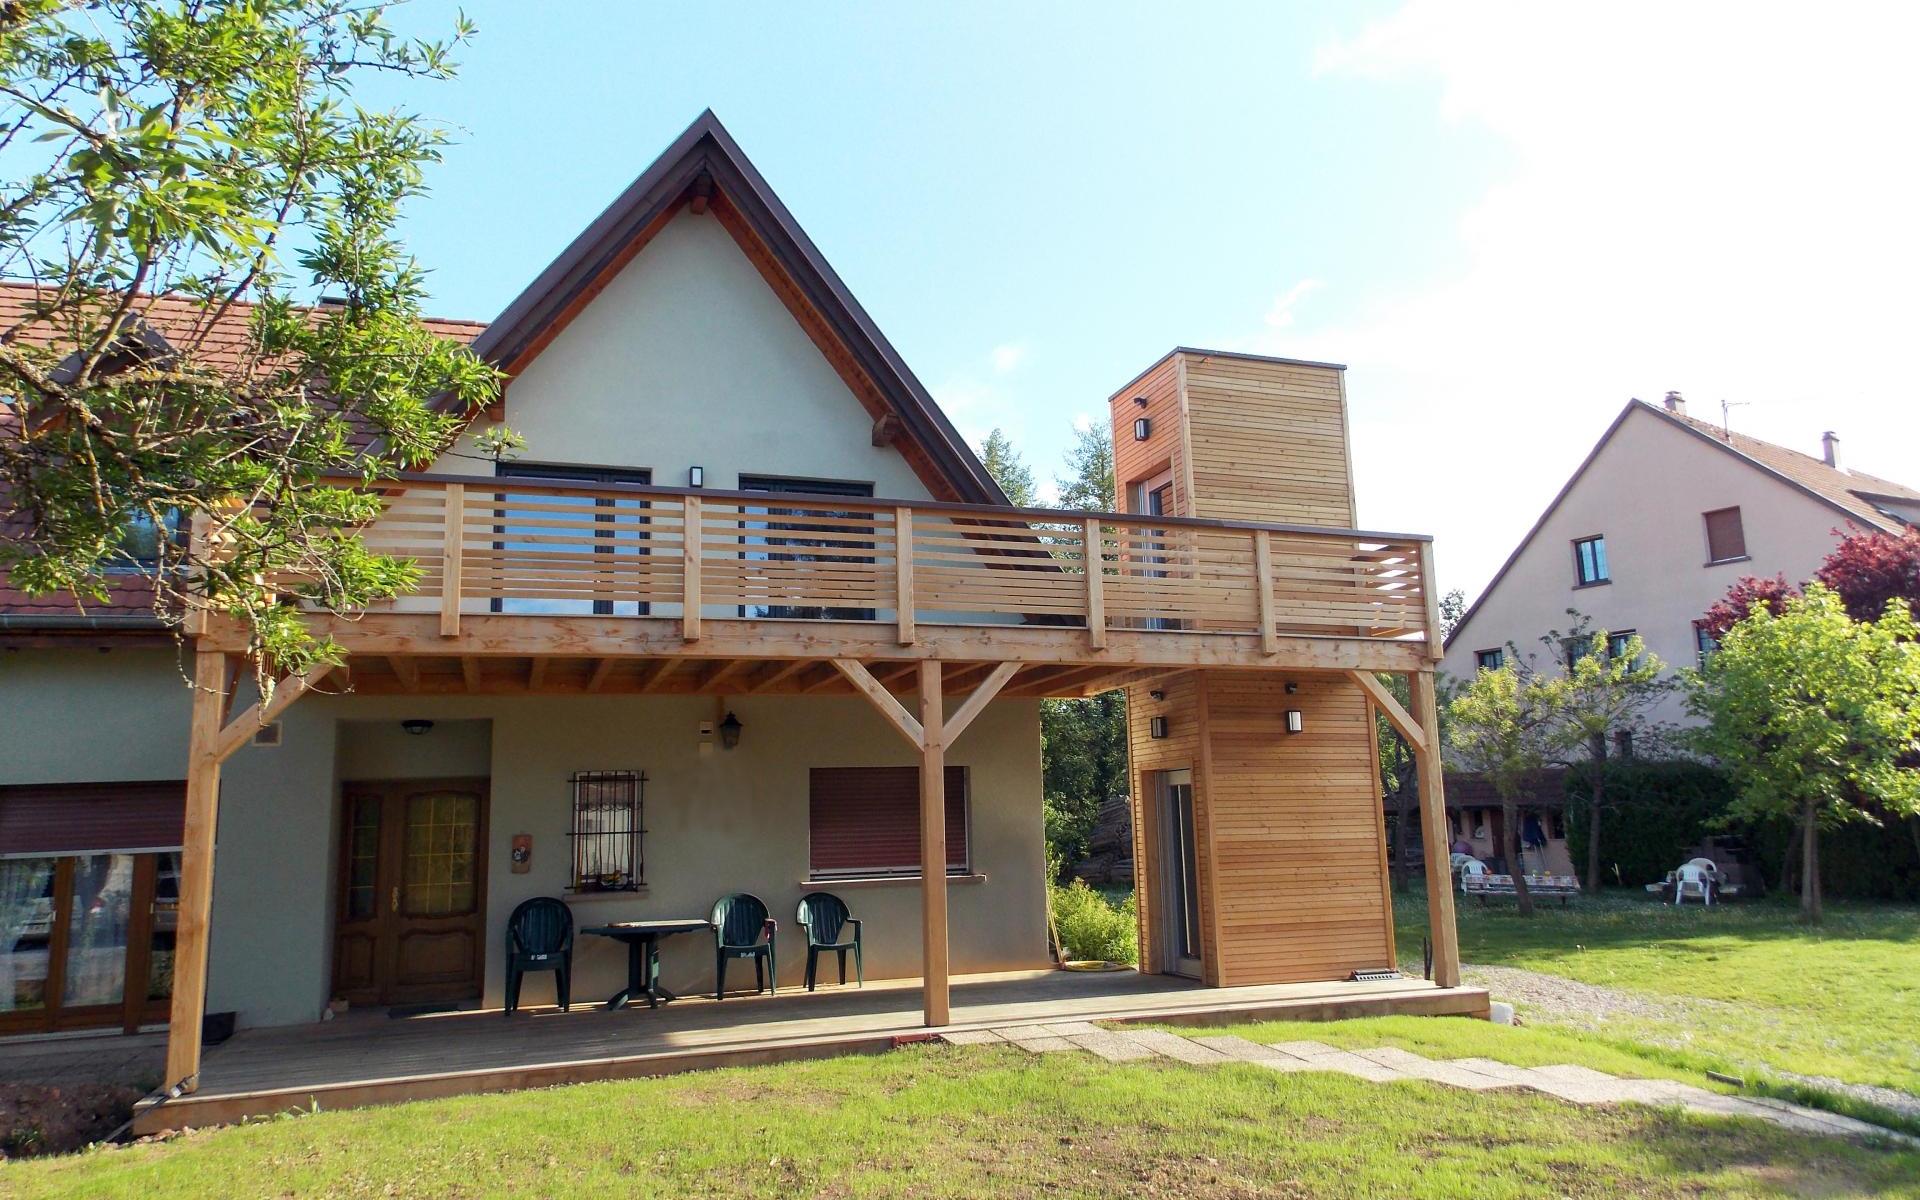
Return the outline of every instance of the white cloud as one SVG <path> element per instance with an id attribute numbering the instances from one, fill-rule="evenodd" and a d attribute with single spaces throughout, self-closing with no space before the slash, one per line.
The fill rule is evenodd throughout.
<path id="1" fill-rule="evenodd" d="M 1920 166 L 1909 151 L 1920 80 L 1907 59 L 1920 29 L 1920 7 L 1806 9 L 1737 5 L 1620 4 L 1601 10 L 1525 2 L 1470 5 L 1413 0 L 1398 12 L 1320 50 L 1318 73 L 1374 81 L 1418 99 L 1426 86 L 1442 119 L 1480 124 L 1507 143 L 1509 164 L 1459 220 L 1450 275 L 1406 281 L 1338 323 L 1315 323 L 1299 311 L 1312 280 L 1287 287 L 1242 347 L 1347 363 L 1363 524 L 1435 531 L 1444 584 L 1481 587 L 1625 400 L 1682 389 L 1703 415 L 1734 399 L 1736 427 L 1814 453 L 1825 427 L 1849 436 L 1853 466 L 1919 484 L 1920 419 L 1910 350 L 1920 326 Z"/>
<path id="2" fill-rule="evenodd" d="M 1072 427 L 1076 433 L 1085 433 L 1093 428 L 1093 418 L 1091 414 L 1084 412 L 1080 412 L 1075 414 L 1072 420 Z"/>
<path id="3" fill-rule="evenodd" d="M 1023 363 L 1027 355 L 1027 347 L 1022 343 L 1015 342 L 1002 344 L 994 347 L 990 353 L 989 358 L 992 368 L 995 372 L 1004 374 L 1013 371 Z"/>

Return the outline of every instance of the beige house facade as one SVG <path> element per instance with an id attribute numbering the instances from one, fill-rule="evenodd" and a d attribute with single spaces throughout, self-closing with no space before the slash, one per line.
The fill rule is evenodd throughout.
<path id="1" fill-rule="evenodd" d="M 1794 583 L 1810 578 L 1844 532 L 1898 529 L 1920 517 L 1920 490 L 1846 470 L 1839 439 L 1830 432 L 1812 454 L 1768 443 L 1690 416 L 1677 393 L 1660 403 L 1630 402 L 1465 614 L 1448 639 L 1442 670 L 1457 681 L 1517 651 L 1538 656 L 1537 665 L 1550 666 L 1560 649 L 1541 645 L 1543 634 L 1569 629 L 1571 608 L 1617 636 L 1638 633 L 1648 650 L 1676 669 L 1695 667 L 1709 646 L 1697 622 L 1741 577 L 1783 574 Z M 1684 723 L 1690 718 L 1677 695 L 1653 715 L 1662 722 Z"/>

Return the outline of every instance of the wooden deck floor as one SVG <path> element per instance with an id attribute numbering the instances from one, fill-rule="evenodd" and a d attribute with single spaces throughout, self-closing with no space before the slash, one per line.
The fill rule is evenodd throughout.
<path id="1" fill-rule="evenodd" d="M 373 1011 L 322 1024 L 244 1031 L 207 1053 L 198 1091 L 167 1102 L 145 1101 L 136 1114 L 136 1132 L 215 1124 L 296 1107 L 344 1108 L 416 1099 L 883 1050 L 924 1037 L 917 980 L 755 997 L 685 999 L 655 1010 L 635 1008 L 609 1013 L 590 999 L 566 1013 L 543 1009 L 506 1019 L 498 1010 L 450 1013 L 395 1019 Z M 1133 972 L 1089 973 L 1045 971 L 957 977 L 951 989 L 952 1029 L 1066 1019 L 1175 1022 L 1277 1016 L 1317 1020 L 1389 1013 L 1485 1016 L 1489 1005 L 1483 989 L 1438 987 L 1425 981 L 1341 982 L 1208 989 L 1183 980 Z"/>

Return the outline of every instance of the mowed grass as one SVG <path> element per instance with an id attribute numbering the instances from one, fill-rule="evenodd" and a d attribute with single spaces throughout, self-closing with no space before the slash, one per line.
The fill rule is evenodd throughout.
<path id="1" fill-rule="evenodd" d="M 1521 967 L 1659 1000 L 1655 1011 L 1584 1022 L 1615 1044 L 1634 1043 L 1683 1055 L 1688 1062 L 1750 1076 L 1770 1068 L 1920 1093 L 1920 907 L 1830 901 L 1823 926 L 1802 926 L 1790 898 L 1675 908 L 1635 896 L 1611 894 L 1576 900 L 1571 907 L 1542 906 L 1532 918 L 1520 918 L 1512 904 L 1457 904 L 1462 959 L 1469 964 Z M 1403 968 L 1418 971 L 1426 920 L 1424 893 L 1407 892 L 1396 898 L 1396 925 Z M 1570 1018 L 1523 1009 L 1523 1017 L 1564 1022 Z"/>
<path id="2" fill-rule="evenodd" d="M 813 1196 L 1419 1197 L 1920 1196 L 1920 1152 L 1799 1135 L 1757 1122 L 1702 1119 L 1640 1106 L 1588 1110 L 1522 1093 L 1463 1094 L 1423 1083 L 1372 1084 L 1326 1073 L 1278 1074 L 1251 1065 L 1109 1064 L 1084 1053 L 1031 1056 L 1015 1048 L 919 1046 L 888 1054 L 300 1116 L 53 1160 L 28 1160 L 0 1168 L 0 1192 L 23 1197 L 153 1198 L 203 1195 L 777 1197 Z"/>

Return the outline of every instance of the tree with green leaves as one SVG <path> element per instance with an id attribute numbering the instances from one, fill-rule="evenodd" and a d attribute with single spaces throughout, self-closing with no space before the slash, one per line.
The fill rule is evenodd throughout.
<path id="1" fill-rule="evenodd" d="M 1799 817 L 1802 827 L 1801 914 L 1810 923 L 1822 919 L 1819 847 L 1821 828 L 1920 813 L 1920 772 L 1909 764 L 1920 745 L 1920 650 L 1914 617 L 1905 603 L 1895 598 L 1874 622 L 1852 620 L 1840 596 L 1817 581 L 1787 601 L 1777 616 L 1761 605 L 1730 627 L 1698 677 L 1690 698 L 1694 711 L 1705 720 L 1694 744 L 1731 771 L 1739 790 L 1731 815 L 1750 818 Z"/>
<path id="2" fill-rule="evenodd" d="M 409 113 L 356 106 L 354 92 L 373 78 L 445 79 L 455 71 L 450 53 L 474 31 L 462 17 L 445 40 L 406 39 L 387 24 L 385 7 L 345 0 L 12 0 L 0 6 L 0 144 L 10 172 L 0 191 L 0 273 L 38 285 L 32 309 L 0 342 L 0 485 L 11 519 L 0 534 L 0 566 L 28 593 L 71 593 L 81 605 L 105 599 L 109 573 L 126 568 L 125 540 L 147 530 L 157 611 L 172 623 L 198 611 L 240 621 L 262 680 L 340 660 L 339 647 L 314 640 L 283 597 L 289 589 L 323 611 L 350 611 L 410 589 L 418 575 L 412 563 L 372 553 L 358 536 L 381 504 L 363 485 L 430 461 L 451 441 L 464 417 L 497 396 L 497 374 L 459 344 L 438 338 L 421 325 L 422 273 L 393 233 L 399 212 L 439 156 L 445 133 Z M 214 355 L 212 343 L 244 316 L 245 346 Z"/>
<path id="3" fill-rule="evenodd" d="M 1112 511 L 1116 502 L 1114 454 L 1110 431 L 1103 423 L 1095 422 L 1076 430 L 1076 438 L 1066 455 L 1067 475 L 1056 478 L 1059 506 L 1066 509 L 1092 511 Z"/>
<path id="4" fill-rule="evenodd" d="M 1038 500 L 1032 472 L 1003 431 L 996 426 L 979 447 L 982 464 L 1015 507 L 1034 507 Z"/>
<path id="5" fill-rule="evenodd" d="M 1586 891 L 1596 894 L 1602 883 L 1601 825 L 1606 803 L 1606 767 L 1611 743 L 1636 744 L 1644 750 L 1658 733 L 1650 714 L 1677 686 L 1660 657 L 1647 651 L 1637 633 L 1616 640 L 1606 629 L 1593 629 L 1589 618 L 1569 608 L 1573 623 L 1568 632 L 1551 631 L 1541 639 L 1551 651 L 1564 652 L 1569 660 L 1563 673 L 1540 681 L 1551 717 L 1547 727 L 1549 757 L 1564 763 L 1584 756 L 1588 763 Z"/>
<path id="6" fill-rule="evenodd" d="M 1375 710 L 1375 727 L 1382 794 L 1391 805 L 1394 817 L 1391 851 L 1390 877 L 1395 888 L 1403 891 L 1410 884 L 1408 834 L 1416 824 L 1413 809 L 1418 797 L 1417 762 L 1409 745 L 1387 718 Z M 1443 645 L 1465 610 L 1464 592 L 1454 588 L 1443 595 L 1439 601 L 1440 637 Z M 1383 674 L 1377 678 L 1405 709 L 1411 706 L 1410 686 L 1405 675 Z M 1438 714 L 1444 723 L 1446 712 L 1443 701 Z"/>
<path id="7" fill-rule="evenodd" d="M 1556 694 L 1533 670 L 1531 664 L 1513 655 L 1498 669 L 1482 669 L 1447 702 L 1445 734 L 1449 755 L 1460 768 L 1484 774 L 1501 799 L 1504 833 L 1502 850 L 1514 882 L 1519 912 L 1530 917 L 1534 910 L 1520 863 L 1518 799 L 1529 775 L 1551 762 L 1553 728 L 1557 719 Z"/>

